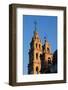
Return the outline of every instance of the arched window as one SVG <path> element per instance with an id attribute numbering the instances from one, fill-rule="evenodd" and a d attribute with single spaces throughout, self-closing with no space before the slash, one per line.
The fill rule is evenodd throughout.
<path id="1" fill-rule="evenodd" d="M 49 54 L 50 50 L 47 46 L 47 51 Z"/>
<path id="2" fill-rule="evenodd" d="M 36 49 L 37 47 L 37 42 L 36 44 Z"/>
<path id="3" fill-rule="evenodd" d="M 39 49 L 41 47 L 40 43 L 39 45 Z"/>
<path id="4" fill-rule="evenodd" d="M 36 59 L 38 59 L 38 53 L 36 53 Z"/>
<path id="5" fill-rule="evenodd" d="M 36 74 L 38 74 L 38 67 L 36 67 Z"/>
<path id="6" fill-rule="evenodd" d="M 48 57 L 48 61 L 49 60 L 52 58 Z"/>
<path id="7" fill-rule="evenodd" d="M 48 57 L 48 64 L 51 64 L 51 59 L 52 58 Z"/>

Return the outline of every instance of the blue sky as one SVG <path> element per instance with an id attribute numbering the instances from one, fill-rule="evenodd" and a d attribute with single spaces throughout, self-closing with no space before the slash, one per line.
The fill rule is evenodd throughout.
<path id="1" fill-rule="evenodd" d="M 24 15 L 22 18 L 24 19 L 22 21 L 24 26 L 23 31 L 23 39 L 24 37 L 23 42 L 24 42 L 23 49 L 24 54 L 23 57 L 24 55 L 23 60 L 24 65 L 23 66 L 24 70 L 23 70 L 25 75 L 26 74 L 28 73 L 28 69 L 29 57 L 28 53 L 29 51 L 31 39 L 32 39 L 34 30 L 35 28 L 35 24 L 34 23 L 36 20 L 37 24 L 37 31 L 42 42 L 43 45 L 44 41 L 44 37 L 46 37 L 48 41 L 51 45 L 52 54 L 57 48 L 57 16 L 38 16 L 28 15 Z"/>

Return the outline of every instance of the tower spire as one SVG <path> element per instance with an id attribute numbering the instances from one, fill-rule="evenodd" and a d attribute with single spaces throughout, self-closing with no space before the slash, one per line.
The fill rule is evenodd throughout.
<path id="1" fill-rule="evenodd" d="M 47 41 L 47 34 L 45 32 L 44 43 Z"/>
<path id="2" fill-rule="evenodd" d="M 45 35 L 44 39 L 45 43 L 47 39 Z"/>
<path id="3" fill-rule="evenodd" d="M 38 32 L 37 31 L 37 21 L 34 21 L 34 33 Z"/>

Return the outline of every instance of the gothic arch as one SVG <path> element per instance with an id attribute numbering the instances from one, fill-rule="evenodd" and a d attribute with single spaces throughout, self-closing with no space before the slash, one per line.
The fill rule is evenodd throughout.
<path id="1" fill-rule="evenodd" d="M 36 70 L 37 75 L 39 73 L 39 69 L 37 65 Z"/>
<path id="2" fill-rule="evenodd" d="M 51 59 L 52 58 L 48 57 L 48 64 L 51 64 Z"/>

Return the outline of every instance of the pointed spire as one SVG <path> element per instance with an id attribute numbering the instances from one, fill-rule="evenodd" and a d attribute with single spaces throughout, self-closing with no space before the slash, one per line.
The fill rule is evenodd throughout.
<path id="1" fill-rule="evenodd" d="M 37 23 L 38 22 L 34 21 L 34 34 L 37 33 Z"/>
<path id="2" fill-rule="evenodd" d="M 47 41 L 47 34 L 45 32 L 44 43 Z"/>
<path id="3" fill-rule="evenodd" d="M 47 39 L 45 35 L 44 40 L 45 43 Z"/>

